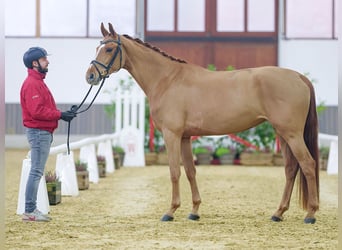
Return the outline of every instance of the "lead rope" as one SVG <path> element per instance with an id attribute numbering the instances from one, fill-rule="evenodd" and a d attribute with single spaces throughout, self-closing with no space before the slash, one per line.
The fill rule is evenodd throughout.
<path id="1" fill-rule="evenodd" d="M 104 77 L 102 81 L 100 86 L 92 100 L 88 106 L 88 107 L 80 111 L 78 111 L 84 103 L 87 98 L 89 95 L 94 85 L 93 86 L 92 84 L 87 93 L 80 104 L 81 105 L 73 105 L 70 110 L 72 112 L 76 114 L 78 114 L 88 111 L 91 106 L 95 100 L 100 91 L 104 84 L 105 80 L 108 77 Z M 70 147 L 69 143 L 70 139 L 70 133 L 71 121 L 68 121 L 67 141 L 67 150 L 68 156 L 70 153 Z"/>

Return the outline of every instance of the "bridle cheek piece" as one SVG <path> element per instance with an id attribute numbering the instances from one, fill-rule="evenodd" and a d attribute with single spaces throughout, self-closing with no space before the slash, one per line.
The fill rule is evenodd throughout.
<path id="1" fill-rule="evenodd" d="M 113 65 L 119 53 L 120 53 L 120 65 L 118 70 L 115 71 L 117 71 L 121 69 L 122 63 L 122 52 L 121 45 L 120 36 L 118 36 L 118 40 L 114 40 L 112 39 L 99 42 L 102 44 L 106 44 L 112 42 L 117 44 L 117 46 L 112 58 L 107 66 L 100 62 L 96 60 L 92 60 L 91 63 L 95 68 L 99 75 L 99 80 L 110 77 L 109 76 L 109 71 Z M 102 75 L 100 71 L 99 66 L 100 66 L 105 69 L 105 75 Z"/>

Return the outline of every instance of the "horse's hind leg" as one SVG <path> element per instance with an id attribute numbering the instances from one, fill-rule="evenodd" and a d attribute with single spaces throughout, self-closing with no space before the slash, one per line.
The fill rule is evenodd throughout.
<path id="1" fill-rule="evenodd" d="M 281 144 L 282 154 L 285 161 L 285 170 L 286 182 L 281 201 L 279 206 L 276 212 L 273 214 L 272 219 L 274 221 L 282 221 L 283 219 L 283 213 L 289 209 L 291 196 L 292 194 L 295 178 L 299 168 L 298 163 L 287 144 L 283 139 L 284 138 L 279 137 Z"/>
<path id="2" fill-rule="evenodd" d="M 300 189 L 299 196 L 302 203 L 303 209 L 307 210 L 307 214 L 303 222 L 312 224 L 316 222 L 315 214 L 319 207 L 319 185 L 318 176 L 317 168 L 317 164 L 311 155 L 302 137 L 297 137 L 297 140 L 294 138 L 288 142 L 294 155 L 298 161 L 301 170 L 300 173 Z"/>
<path id="3" fill-rule="evenodd" d="M 318 198 L 318 178 L 316 175 L 316 165 L 315 161 L 307 148 L 302 136 L 290 136 L 286 141 L 287 143 L 287 147 L 290 147 L 291 151 L 287 148 L 286 153 L 286 158 L 288 162 L 289 155 L 296 158 L 298 164 L 292 165 L 295 160 L 290 160 L 288 163 L 287 161 L 285 166 L 286 174 L 286 183 L 283 198 L 279 208 L 275 214 L 272 218 L 273 220 L 282 219 L 282 213 L 288 209 L 289 200 L 291 196 L 294 180 L 299 167 L 301 168 L 300 175 L 300 198 L 302 202 L 303 208 L 307 210 L 307 214 L 304 221 L 306 223 L 315 223 L 316 220 L 314 216 L 319 207 Z"/>
<path id="4" fill-rule="evenodd" d="M 190 184 L 192 194 L 192 198 L 193 206 L 192 211 L 188 218 L 192 220 L 197 220 L 201 217 L 198 215 L 198 211 L 201 201 L 196 179 L 196 169 L 194 165 L 193 157 L 191 147 L 191 143 L 190 138 L 183 138 L 181 142 L 181 147 L 182 159 L 187 178 Z"/>

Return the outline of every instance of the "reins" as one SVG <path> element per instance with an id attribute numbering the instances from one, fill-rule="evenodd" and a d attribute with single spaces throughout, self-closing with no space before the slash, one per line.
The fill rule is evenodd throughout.
<path id="1" fill-rule="evenodd" d="M 78 111 L 84 103 L 89 95 L 94 85 L 91 85 L 91 86 L 82 101 L 78 106 L 76 105 L 71 106 L 70 110 L 69 111 L 75 113 L 73 114 L 78 114 L 88 111 L 91 106 L 95 100 L 100 91 L 104 84 L 105 80 L 105 79 L 109 77 L 109 71 L 111 67 L 112 67 L 117 56 L 120 52 L 120 65 L 118 70 L 121 69 L 122 63 L 122 53 L 120 37 L 119 35 L 117 41 L 112 39 L 105 41 L 101 41 L 101 44 L 105 44 L 111 42 L 113 42 L 117 44 L 119 46 L 117 46 L 112 58 L 107 66 L 100 62 L 96 60 L 92 60 L 91 63 L 95 68 L 99 75 L 100 80 L 102 79 L 100 86 L 92 100 L 88 106 L 88 107 L 80 111 Z M 67 141 L 67 150 L 68 156 L 70 153 L 70 147 L 69 143 L 70 139 L 70 131 L 71 121 L 68 122 Z M 106 73 L 103 77 L 97 65 L 101 66 L 102 67 L 106 70 Z"/>
<path id="2" fill-rule="evenodd" d="M 70 111 L 76 114 L 79 114 L 87 111 L 92 105 L 98 95 L 104 84 L 105 80 L 108 77 L 104 77 L 106 78 L 103 78 L 100 86 L 92 100 L 88 106 L 84 109 L 80 111 L 78 111 L 84 103 L 89 95 L 94 85 L 91 85 L 91 86 L 80 104 L 79 106 L 75 105 L 71 106 Z M 70 139 L 70 131 L 71 121 L 68 121 L 67 140 L 67 150 L 68 156 L 70 153 L 70 147 L 69 143 Z"/>

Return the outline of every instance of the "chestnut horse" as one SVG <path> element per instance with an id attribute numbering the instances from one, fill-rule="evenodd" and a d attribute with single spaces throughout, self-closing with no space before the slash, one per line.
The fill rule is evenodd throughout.
<path id="1" fill-rule="evenodd" d="M 272 217 L 272 221 L 282 221 L 284 212 L 289 209 L 291 195 L 298 169 L 300 173 L 299 190 L 299 199 L 302 206 L 307 212 L 304 223 L 315 223 L 315 213 L 319 207 L 319 177 L 318 154 L 318 126 L 314 90 L 312 85 L 306 77 L 295 71 L 272 66 L 229 71 L 214 72 L 173 57 L 155 47 L 126 35 L 118 35 L 109 22 L 109 32 L 102 23 L 101 28 L 103 39 L 96 50 L 96 59 L 92 61 L 86 73 L 86 79 L 89 84 L 96 85 L 111 74 L 123 68 L 127 70 L 135 79 L 145 93 L 149 101 L 152 118 L 156 128 L 162 132 L 169 158 L 169 167 L 172 186 L 172 197 L 171 206 L 161 220 L 166 221 L 172 221 L 176 210 L 180 205 L 180 191 L 179 187 L 180 169 L 180 154 L 182 158 L 187 178 L 190 184 L 192 195 L 192 211 L 188 218 L 196 221 L 200 218 L 198 212 L 201 200 L 196 180 L 196 171 L 193 160 L 191 141 L 191 136 L 216 135 L 225 135 L 245 130 L 255 126 L 265 121 L 269 121 L 273 126 L 280 140 L 282 152 L 285 160 L 285 167 L 286 183 L 280 205 Z"/>

